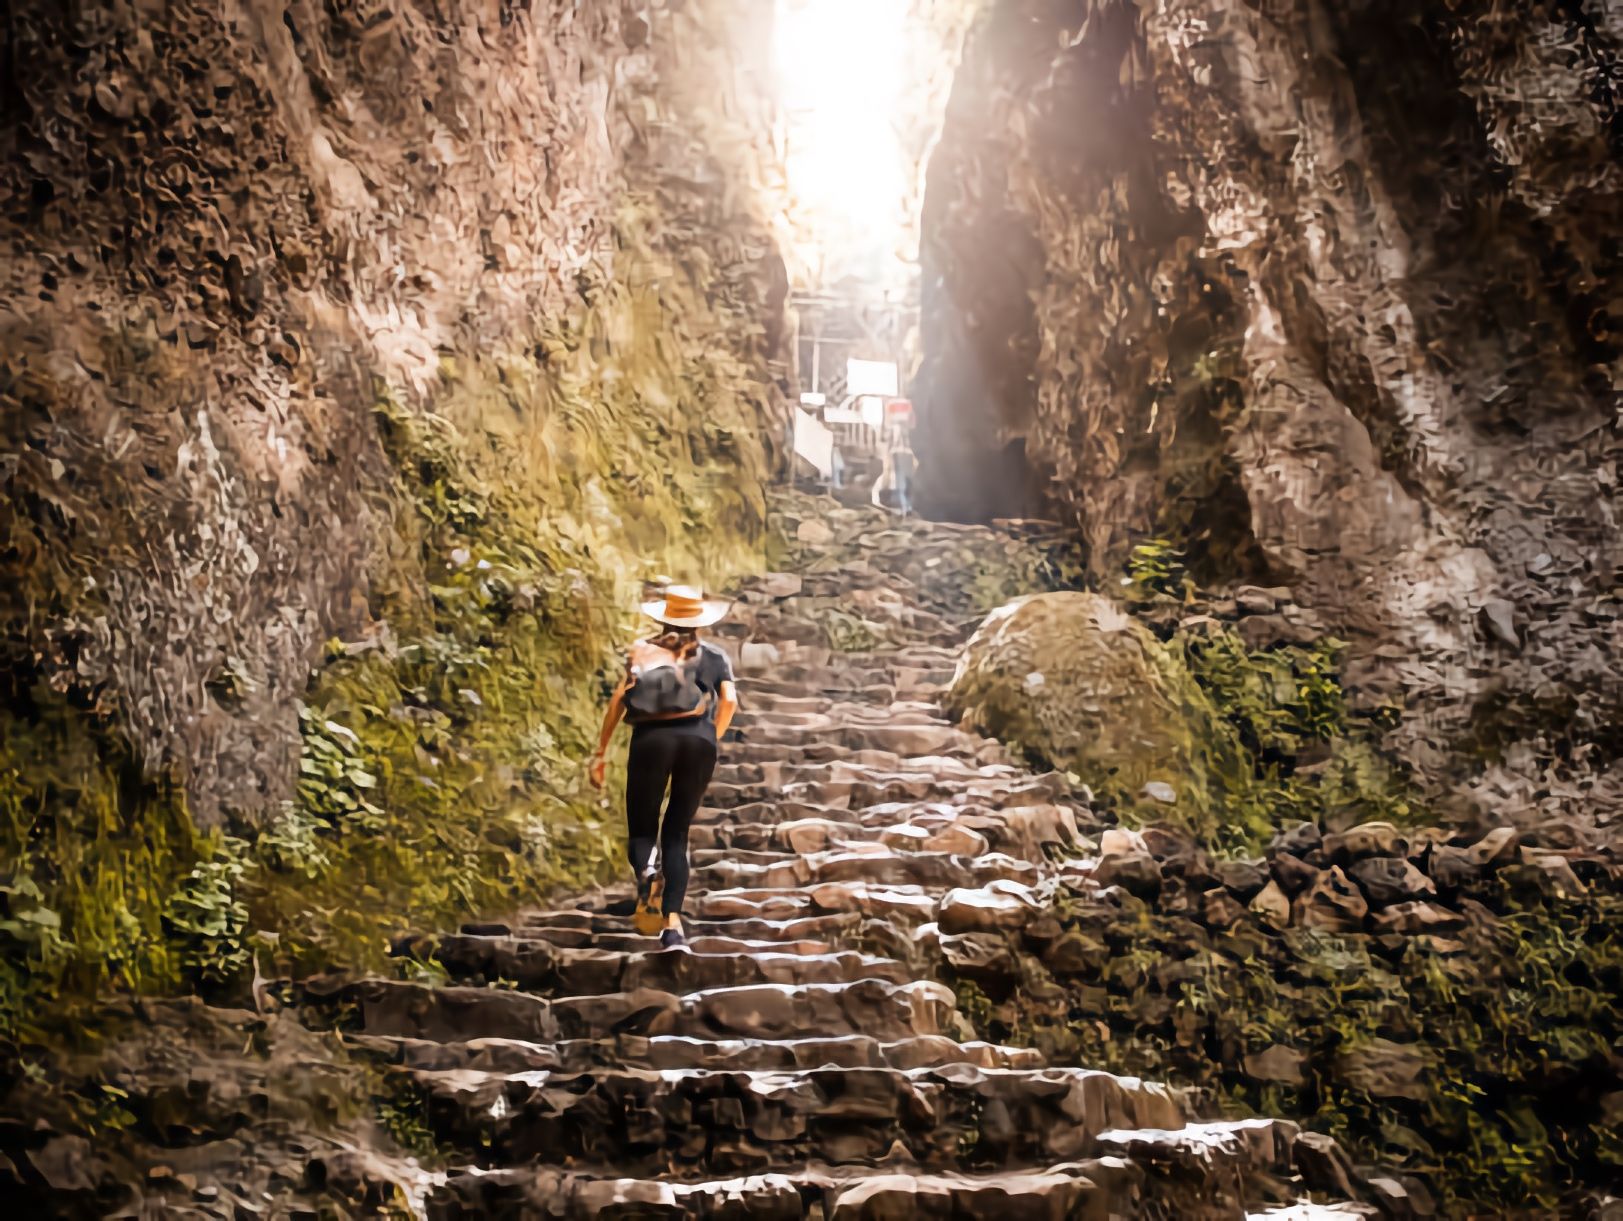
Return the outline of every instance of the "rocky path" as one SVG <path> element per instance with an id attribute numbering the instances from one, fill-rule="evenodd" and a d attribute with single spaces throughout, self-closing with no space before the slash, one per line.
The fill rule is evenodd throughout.
<path id="1" fill-rule="evenodd" d="M 1088 813 L 1062 779 L 1011 764 L 997 744 L 950 725 L 936 703 L 966 626 L 905 595 L 906 579 L 823 557 L 810 576 L 780 573 L 754 583 L 729 628 L 744 707 L 694 831 L 688 949 L 663 951 L 631 929 L 629 887 L 399 947 L 436 960 L 452 978 L 444 987 L 373 978 L 309 996 L 406 1087 L 426 1096 L 429 1127 L 458 1165 L 427 1196 L 430 1217 L 1206 1217 L 1351 1215 L 1340 1208 L 1299 1204 L 1298 1131 L 1286 1121 L 1198 1122 L 1191 1102 L 1164 1084 L 1044 1063 L 1034 1050 L 978 1042 L 950 984 L 1007 951 L 1009 933 L 1039 936 L 1046 907 L 1059 889 L 1092 887 Z M 823 643 L 829 614 L 883 619 L 884 647 L 834 654 Z M 950 529 L 920 527 L 920 547 L 956 542 Z"/>

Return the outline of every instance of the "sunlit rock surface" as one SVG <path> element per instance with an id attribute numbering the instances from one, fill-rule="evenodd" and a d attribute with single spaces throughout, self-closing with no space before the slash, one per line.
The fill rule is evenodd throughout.
<path id="1" fill-rule="evenodd" d="M 1212 708 L 1174 658 L 1143 625 L 1105 597 L 1085 592 L 1057 592 L 1024 597 L 991 613 L 966 646 L 950 689 L 949 706 L 977 729 L 1130 797 L 1148 789 L 1149 800 L 1205 808 L 1212 769 L 1234 771 L 1233 758 L 1214 764 L 1211 754 L 1235 754 Z"/>
<path id="2" fill-rule="evenodd" d="M 1098 574 L 1116 575 L 1129 546 L 1151 535 L 1173 540 L 1201 577 L 1286 583 L 1353 645 L 1350 679 L 1362 704 L 1404 710 L 1393 741 L 1439 792 L 1526 822 L 1577 805 L 1603 821 L 1619 808 L 1620 783 L 1607 762 L 1619 743 L 1617 453 L 1620 168 L 1611 77 L 1621 31 L 1616 9 L 1590 2 L 1559 6 L 1171 2 L 1136 5 L 999 0 L 972 34 L 931 171 L 926 205 L 921 443 L 933 506 L 966 517 L 1050 509 L 1080 524 Z"/>
<path id="3" fill-rule="evenodd" d="M 40 685 L 113 720 L 148 769 L 179 774 L 198 818 L 258 817 L 289 791 L 298 747 L 294 703 L 322 641 L 374 630 L 378 568 L 392 566 L 393 475 L 372 420 L 378 401 L 435 408 L 477 439 L 490 434 L 532 468 L 587 470 L 595 455 L 563 440 L 559 385 L 613 365 L 636 399 L 587 429 L 665 437 L 663 462 L 672 469 L 711 464 L 696 448 L 730 430 L 747 453 L 717 451 L 713 481 L 758 480 L 767 390 L 784 287 L 753 186 L 767 129 L 748 71 L 763 29 L 753 6 L 720 1 L 675 12 L 628 4 L 238 5 L 20 4 L 7 19 L 0 336 L 6 463 L 3 601 L 8 657 L 22 687 Z M 683 363 L 701 353 L 717 392 L 701 413 L 684 400 Z M 549 497 L 550 508 L 608 513 L 573 489 Z M 664 480 L 667 473 L 602 463 L 603 475 Z M 697 520 L 722 507 L 713 493 Z"/>

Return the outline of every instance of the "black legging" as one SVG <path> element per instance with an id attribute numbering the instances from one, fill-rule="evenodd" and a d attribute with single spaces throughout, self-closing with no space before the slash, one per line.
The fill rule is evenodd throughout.
<path id="1" fill-rule="evenodd" d="M 663 914 L 681 913 L 689 880 L 688 831 L 712 776 L 717 758 L 717 746 L 713 730 L 708 724 L 658 723 L 635 726 L 630 747 L 626 791 L 629 860 L 640 879 L 650 860 L 657 837 L 659 843 L 664 884 L 662 903 Z M 668 782 L 671 795 L 660 818 Z"/>

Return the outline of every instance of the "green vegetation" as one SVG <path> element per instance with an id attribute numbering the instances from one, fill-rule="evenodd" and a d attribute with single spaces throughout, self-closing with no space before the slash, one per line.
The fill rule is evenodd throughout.
<path id="1" fill-rule="evenodd" d="M 1057 909 L 1066 951 L 1053 958 L 1059 987 L 1017 988 L 993 1001 L 972 984 L 958 983 L 962 1011 L 985 1038 L 1039 1046 L 1056 1063 L 1078 1063 L 1200 1087 L 1232 1113 L 1283 1115 L 1335 1136 L 1360 1160 L 1422 1176 L 1456 1216 L 1473 1207 L 1543 1216 L 1572 1205 L 1575 1184 L 1616 1183 L 1623 1175 L 1617 1059 L 1623 1040 L 1623 899 L 1600 876 L 1577 898 L 1560 893 L 1536 867 L 1510 865 L 1444 895 L 1446 909 L 1467 913 L 1437 935 L 1331 934 L 1295 926 L 1280 933 L 1245 911 L 1207 920 L 1204 891 L 1218 884 L 1171 873 L 1155 903 L 1118 890 L 1101 903 L 1066 900 Z M 1234 628 L 1200 615 L 1197 598 L 1159 641 L 1147 631 L 1103 633 L 1086 646 L 1004 648 L 1012 672 L 1024 675 L 1040 658 L 1109 645 L 1108 656 L 1079 673 L 1094 703 L 1135 674 L 1132 691 L 1162 693 L 1137 721 L 1173 726 L 1154 749 L 1179 751 L 1176 808 L 1138 799 L 1131 752 L 1151 739 L 1112 727 L 1101 739 L 1122 754 L 1098 759 L 1083 776 L 1126 822 L 1180 825 L 1212 856 L 1255 855 L 1280 828 L 1305 820 L 1331 829 L 1378 819 L 1401 824 L 1435 823 L 1405 775 L 1378 748 L 1384 718 L 1354 714 L 1339 681 L 1346 644 L 1336 639 L 1249 649 Z M 1121 660 L 1131 649 L 1143 652 L 1142 674 Z M 1078 716 L 1054 716 L 1053 723 L 1077 735 Z M 1058 667 L 1040 665 L 1051 687 Z M 1148 582 L 1172 578 L 1163 567 Z"/>
<path id="2" fill-rule="evenodd" d="M 1303 819 L 1340 825 L 1379 817 L 1402 823 L 1413 821 L 1416 805 L 1403 774 L 1384 760 L 1376 746 L 1379 726 L 1349 713 L 1338 675 L 1345 644 L 1335 639 L 1248 649 L 1235 630 L 1209 617 L 1192 615 L 1164 641 L 1118 605 L 1092 593 L 1056 592 L 1025 600 L 984 625 L 953 688 L 953 710 L 1042 763 L 1074 772 L 1130 823 L 1171 819 L 1224 851 L 1245 852 L 1266 844 L 1282 824 Z M 1169 808 L 1145 786 L 1169 785 L 1177 799 Z"/>
<path id="3" fill-rule="evenodd" d="M 1152 538 L 1136 545 L 1129 554 L 1126 565 L 1127 575 L 1124 582 L 1143 594 L 1159 594 L 1181 599 L 1187 592 L 1183 553 L 1167 540 L 1162 538 Z"/>
<path id="4" fill-rule="evenodd" d="M 1293 929 L 1275 936 L 1248 918 L 1222 932 L 1124 895 L 1113 906 L 1074 904 L 1060 913 L 1066 927 L 1098 948 L 1067 982 L 1063 1011 L 1016 996 L 990 1012 L 967 1010 L 985 1036 L 1000 1039 L 1020 1028 L 1056 1059 L 1203 1087 L 1235 1114 L 1283 1114 L 1336 1137 L 1361 1159 L 1420 1174 L 1452 1201 L 1537 1210 L 1549 1215 L 1575 1183 L 1615 1181 L 1623 1170 L 1615 1097 L 1604 1096 L 1623 1029 L 1615 998 L 1623 989 L 1623 897 L 1599 893 L 1572 899 L 1549 894 L 1533 876 L 1489 876 L 1468 896 L 1507 915 L 1452 935 L 1443 945 Z M 1299 1057 L 1299 1076 L 1263 1054 L 1280 1047 Z"/>
<path id="5" fill-rule="evenodd" d="M 186 987 L 243 1000 L 255 964 L 267 977 L 316 968 L 379 968 L 390 934 L 514 908 L 558 886 L 597 878 L 620 863 L 613 800 L 588 789 L 583 768 L 643 580 L 665 572 L 719 584 L 755 561 L 765 528 L 764 455 L 753 439 L 766 392 L 700 293 L 644 244 L 638 202 L 627 203 L 621 260 L 646 272 L 617 283 L 582 281 L 583 308 L 510 349 L 467 362 L 446 358 L 428 411 L 378 390 L 374 420 L 395 481 L 377 492 L 369 628 L 358 640 L 331 640 L 315 664 L 298 712 L 297 780 L 292 799 L 220 834 L 197 831 L 179 777 L 147 773 L 112 720 L 37 685 L 0 714 L 0 1026 L 0 1039 L 49 1044 L 82 1024 L 62 1014 L 113 992 L 170 992 Z M 72 583 L 40 595 L 68 614 Z"/>
<path id="6" fill-rule="evenodd" d="M 1197 633 L 1178 633 L 1166 647 L 1177 655 L 1203 701 L 1216 709 L 1237 747 L 1243 766 L 1221 786 L 1220 818 L 1211 842 L 1218 847 L 1244 852 L 1264 845 L 1277 829 L 1294 821 L 1311 821 L 1339 827 L 1379 818 L 1406 826 L 1424 814 L 1408 780 L 1377 748 L 1378 724 L 1350 715 L 1338 676 L 1346 644 L 1332 637 L 1305 644 L 1248 650 L 1232 631 L 1219 628 Z"/>

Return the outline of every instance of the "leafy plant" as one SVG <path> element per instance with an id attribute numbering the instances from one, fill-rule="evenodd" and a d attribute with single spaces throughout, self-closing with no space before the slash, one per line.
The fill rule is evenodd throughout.
<path id="1" fill-rule="evenodd" d="M 317 716 L 303 701 L 298 707 L 302 746 L 297 787 L 301 811 L 334 827 L 347 826 L 375 830 L 381 826 L 383 812 L 366 797 L 378 787 L 378 775 L 367 768 L 358 734 L 333 720 Z"/>
<path id="2" fill-rule="evenodd" d="M 222 837 L 211 856 L 199 862 L 165 906 L 163 916 L 165 930 L 178 944 L 181 967 L 187 976 L 200 985 L 223 985 L 234 981 L 248 965 L 251 953 L 248 941 L 248 911 L 238 894 L 238 887 L 251 866 L 247 856 L 250 846 L 243 840 Z"/>
<path id="3" fill-rule="evenodd" d="M 1182 597 L 1185 592 L 1186 573 L 1183 552 L 1167 538 L 1152 538 L 1135 545 L 1127 558 L 1125 583 L 1143 592 L 1176 597 Z"/>

